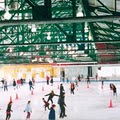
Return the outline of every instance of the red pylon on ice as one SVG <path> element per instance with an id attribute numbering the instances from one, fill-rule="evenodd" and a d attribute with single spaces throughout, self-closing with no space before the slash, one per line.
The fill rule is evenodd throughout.
<path id="1" fill-rule="evenodd" d="M 87 84 L 87 88 L 89 88 L 89 84 Z"/>
<path id="2" fill-rule="evenodd" d="M 10 96 L 10 102 L 12 102 L 12 96 Z"/>
<path id="3" fill-rule="evenodd" d="M 44 91 L 44 87 L 42 85 L 42 91 Z"/>
<path id="4" fill-rule="evenodd" d="M 59 89 L 59 84 L 57 88 Z"/>
<path id="5" fill-rule="evenodd" d="M 112 108 L 113 107 L 112 102 L 112 100 L 110 100 L 110 103 L 109 108 Z"/>
<path id="6" fill-rule="evenodd" d="M 16 99 L 18 99 L 18 94 L 16 92 Z"/>
<path id="7" fill-rule="evenodd" d="M 33 90 L 31 90 L 31 95 L 33 95 Z"/>

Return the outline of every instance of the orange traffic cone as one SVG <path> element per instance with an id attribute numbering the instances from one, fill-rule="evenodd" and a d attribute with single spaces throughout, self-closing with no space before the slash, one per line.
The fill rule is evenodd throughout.
<path id="1" fill-rule="evenodd" d="M 12 96 L 10 96 L 10 102 L 12 102 Z"/>
<path id="2" fill-rule="evenodd" d="M 31 90 L 31 95 L 33 95 L 33 90 Z"/>
<path id="3" fill-rule="evenodd" d="M 113 107 L 112 102 L 112 100 L 110 100 L 110 103 L 109 108 L 112 108 Z"/>
<path id="4" fill-rule="evenodd" d="M 44 91 L 44 87 L 42 85 L 42 91 Z"/>
<path id="5" fill-rule="evenodd" d="M 18 99 L 18 94 L 16 94 L 16 99 Z"/>

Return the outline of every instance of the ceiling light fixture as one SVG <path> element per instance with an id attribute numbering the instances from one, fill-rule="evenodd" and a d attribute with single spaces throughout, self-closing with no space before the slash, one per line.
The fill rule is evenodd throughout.
<path id="1" fill-rule="evenodd" d="M 8 6 L 5 7 L 5 12 L 4 17 L 7 21 L 8 20 L 10 19 L 12 15 L 10 14 Z"/>
<path id="2" fill-rule="evenodd" d="M 37 25 L 33 24 L 32 25 L 31 31 L 34 32 L 36 32 L 37 31 L 36 26 Z"/>
<path id="3" fill-rule="evenodd" d="M 48 32 L 47 35 L 47 39 L 50 40 L 51 39 L 50 32 Z"/>
<path id="4" fill-rule="evenodd" d="M 77 17 L 83 17 L 82 6 L 80 4 L 78 7 Z"/>

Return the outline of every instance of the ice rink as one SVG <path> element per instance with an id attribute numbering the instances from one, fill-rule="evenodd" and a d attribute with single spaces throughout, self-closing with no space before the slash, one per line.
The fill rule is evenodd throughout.
<path id="1" fill-rule="evenodd" d="M 57 103 L 58 99 L 57 95 L 53 99 L 55 105 L 56 103 L 56 109 L 55 107 L 56 115 L 56 120 L 64 119 L 65 120 L 119 120 L 120 118 L 120 83 L 118 82 L 111 82 L 115 84 L 117 88 L 117 92 L 118 96 L 113 96 L 112 92 L 109 87 L 110 82 L 105 82 L 103 88 L 101 88 L 101 82 L 91 82 L 88 88 L 86 82 L 78 82 L 79 86 L 75 88 L 75 93 L 74 95 L 70 93 L 69 86 L 70 88 L 70 83 L 63 83 L 63 85 L 65 89 L 65 94 L 66 92 L 65 98 L 66 106 L 67 104 L 66 111 L 67 117 L 61 118 L 59 118 L 59 107 Z M 36 83 L 34 87 L 33 93 L 32 95 L 30 89 L 29 91 L 29 86 L 27 83 L 22 86 L 21 85 L 19 89 L 14 90 L 13 86 L 8 86 L 8 91 L 4 91 L 3 88 L 0 88 L 0 109 L 1 107 L 0 114 L 0 120 L 5 120 L 6 112 L 7 105 L 10 100 L 10 95 L 11 97 L 13 102 L 12 107 L 13 112 L 11 114 L 11 119 L 9 120 L 25 120 L 26 116 L 27 113 L 23 112 L 25 108 L 28 101 L 29 100 L 31 100 L 32 112 L 31 116 L 31 120 L 48 120 L 48 116 L 49 110 L 45 111 L 43 106 L 44 104 L 42 100 L 43 96 L 47 101 L 48 96 L 44 96 L 44 95 L 50 93 L 52 89 L 57 94 L 59 94 L 59 88 L 60 82 L 54 82 L 53 86 L 49 85 L 46 84 L 46 82 L 44 83 Z M 16 94 L 18 95 L 18 99 L 16 99 Z M 110 100 L 112 100 L 112 104 L 110 104 Z M 108 106 L 112 105 L 112 107 Z"/>

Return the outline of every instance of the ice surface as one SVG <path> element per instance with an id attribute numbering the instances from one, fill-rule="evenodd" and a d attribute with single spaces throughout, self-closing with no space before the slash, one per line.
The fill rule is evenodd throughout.
<path id="1" fill-rule="evenodd" d="M 91 82 L 88 89 L 86 82 L 79 82 L 79 86 L 75 88 L 75 93 L 74 95 L 70 93 L 69 86 L 70 88 L 70 83 L 63 83 L 63 85 L 65 89 L 65 94 L 66 92 L 65 98 L 66 106 L 67 104 L 66 111 L 67 117 L 63 118 L 59 118 L 59 107 L 57 103 L 58 99 L 59 98 L 55 96 L 53 99 L 55 105 L 56 103 L 56 109 L 55 107 L 56 113 L 56 120 L 64 119 L 65 120 L 119 120 L 120 118 L 120 93 L 119 91 L 120 87 L 120 83 L 118 82 L 111 82 L 116 85 L 117 89 L 118 96 L 113 96 L 112 92 L 109 87 L 109 82 L 105 82 L 102 90 L 101 86 L 101 82 Z M 31 100 L 32 112 L 31 116 L 31 120 L 48 120 L 48 116 L 49 110 L 45 111 L 43 106 L 44 104 L 42 100 L 43 97 L 47 100 L 48 96 L 44 96 L 44 95 L 52 91 L 53 89 L 56 94 L 59 94 L 59 90 L 58 87 L 60 84 L 60 82 L 55 82 L 52 86 L 45 83 L 36 83 L 34 87 L 35 88 L 33 91 L 33 95 L 32 95 L 28 84 L 25 84 L 18 89 L 14 90 L 13 86 L 8 87 L 8 91 L 4 91 L 3 88 L 0 88 L 0 109 L 1 107 L 0 114 L 0 120 L 5 120 L 6 112 L 7 105 L 10 100 L 10 96 L 12 97 L 13 105 L 12 103 L 12 108 L 13 112 L 11 114 L 11 119 L 9 120 L 25 120 L 26 116 L 27 113 L 23 112 L 25 108 L 28 101 L 29 100 Z M 111 99 L 113 108 L 109 108 L 110 102 Z M 18 94 L 18 99 L 16 99 L 16 94 Z M 42 89 L 44 86 L 44 90 Z"/>

